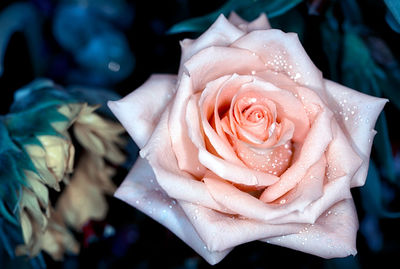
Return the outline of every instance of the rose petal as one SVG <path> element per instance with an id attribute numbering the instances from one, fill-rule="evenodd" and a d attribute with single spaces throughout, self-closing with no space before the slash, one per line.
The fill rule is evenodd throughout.
<path id="1" fill-rule="evenodd" d="M 259 187 L 257 188 L 269 186 L 277 182 L 279 179 L 278 177 L 270 174 L 254 170 L 246 167 L 242 167 L 224 160 L 210 153 L 209 151 L 202 147 L 199 147 L 199 161 L 206 167 L 217 175 L 234 183 L 250 186 Z"/>
<path id="2" fill-rule="evenodd" d="M 328 110 L 323 110 L 317 117 L 306 138 L 303 144 L 298 158 L 292 164 L 282 175 L 277 183 L 268 187 L 262 194 L 260 198 L 263 202 L 271 202 L 278 198 L 294 187 L 305 175 L 308 169 L 320 159 L 332 138 L 331 125 L 332 113 Z"/>
<path id="3" fill-rule="evenodd" d="M 323 155 L 322 158 L 310 168 L 304 178 L 299 182 L 297 186 L 282 197 L 277 201 L 281 204 L 290 204 L 290 209 L 302 212 L 305 208 L 305 207 L 309 205 L 314 201 L 321 197 L 323 194 L 324 181 L 325 177 L 326 159 Z"/>
<path id="4" fill-rule="evenodd" d="M 326 89 L 329 94 L 331 99 L 328 101 L 340 126 L 346 131 L 346 135 L 351 142 L 354 149 L 363 160 L 363 164 L 357 172 L 352 181 L 351 187 L 362 186 L 365 182 L 368 170 L 369 159 L 373 138 L 376 132 L 373 128 L 378 117 L 385 104 L 389 100 L 366 95 L 328 80 L 325 80 Z"/>
<path id="5" fill-rule="evenodd" d="M 109 101 L 108 106 L 118 119 L 124 126 L 137 145 L 142 148 L 150 137 L 158 121 L 161 114 L 164 110 L 175 91 L 176 77 L 175 75 L 152 75 L 143 85 L 122 99 L 117 101 Z"/>
<path id="6" fill-rule="evenodd" d="M 224 207 L 240 215 L 250 219 L 254 219 L 264 221 L 280 217 L 287 213 L 279 209 L 277 205 L 271 205 L 264 203 L 258 199 L 245 192 L 241 191 L 231 184 L 228 183 L 223 179 L 210 172 L 203 178 L 204 182 L 213 198 L 220 204 Z"/>
<path id="7" fill-rule="evenodd" d="M 185 202 L 179 202 L 179 203 L 200 236 L 210 251 L 222 251 L 247 242 L 273 236 L 290 234 L 297 232 L 305 226 L 301 224 L 295 224 L 273 225 L 260 221 L 235 217 L 220 213 L 203 207 L 198 205 Z"/>
<path id="8" fill-rule="evenodd" d="M 143 212 L 169 229 L 211 264 L 216 264 L 226 256 L 230 250 L 220 251 L 210 251 L 204 247 L 204 243 L 179 205 L 175 200 L 170 198 L 157 184 L 154 173 L 146 160 L 139 158 L 124 181 L 115 193 L 116 197 L 124 201 Z"/>
<path id="9" fill-rule="evenodd" d="M 194 203 L 199 203 L 207 207 L 219 210 L 224 211 L 222 207 L 214 201 L 204 184 L 196 179 L 190 174 L 179 169 L 175 154 L 172 148 L 168 126 L 168 118 L 170 107 L 170 105 L 162 116 L 151 137 L 145 147 L 140 151 L 140 155 L 144 158 L 147 158 L 151 166 L 152 167 L 158 183 L 169 196 L 176 199 L 183 200 Z"/>
<path id="10" fill-rule="evenodd" d="M 298 38 L 297 34 L 291 33 L 285 33 L 279 30 L 273 29 L 260 31 L 253 31 L 235 41 L 231 46 L 237 48 L 247 49 L 255 53 L 260 56 L 265 64 L 267 69 L 273 70 L 284 73 L 300 84 L 307 85 L 315 90 L 324 94 L 324 85 L 322 75 L 318 69 L 313 63 L 302 46 Z"/>
<path id="11" fill-rule="evenodd" d="M 294 212 L 277 220 L 272 220 L 273 223 L 280 223 L 293 222 L 291 221 L 312 223 L 325 211 L 334 204 L 342 200 L 351 198 L 350 187 L 350 183 L 358 168 L 361 164 L 361 160 L 352 148 L 349 142 L 334 120 L 332 125 L 333 139 L 326 152 L 326 159 L 329 165 L 326 172 L 327 176 L 324 183 L 323 194 L 319 199 L 314 201 L 301 212 Z M 300 196 L 299 201 L 301 202 L 304 196 Z M 305 183 L 300 182 L 299 186 Z M 306 193 L 304 197 L 308 197 Z"/>
<path id="12" fill-rule="evenodd" d="M 267 98 L 275 103 L 277 111 L 278 119 L 279 120 L 286 118 L 295 124 L 295 130 L 293 136 L 293 142 L 298 142 L 303 141 L 309 130 L 310 126 L 308 118 L 304 109 L 303 105 L 291 92 L 284 90 L 278 88 L 272 84 L 256 77 L 252 82 L 248 83 L 242 85 L 240 92 L 238 96 L 242 95 L 247 96 L 252 96 L 252 92 L 256 91 L 261 93 Z"/>
<path id="13" fill-rule="evenodd" d="M 182 53 L 181 56 L 181 62 L 180 66 L 182 67 L 184 63 L 194 55 L 200 51 L 208 47 L 215 46 L 228 46 L 233 43 L 233 42 L 246 33 L 244 32 L 233 25 L 221 14 L 218 18 L 210 27 L 207 31 L 203 33 L 200 37 L 195 40 L 191 40 L 185 39 L 181 44 Z M 180 68 L 179 73 L 180 78 L 184 69 Z"/>
<path id="14" fill-rule="evenodd" d="M 259 30 L 266 30 L 271 28 L 270 24 L 266 15 L 263 13 L 257 18 L 251 22 L 246 22 L 248 21 L 244 20 L 234 12 L 231 12 L 229 18 L 229 22 L 230 22 L 242 30 L 247 33 L 252 31 Z"/>
<path id="15" fill-rule="evenodd" d="M 328 164 L 327 175 L 327 180 L 330 181 L 334 180 L 335 178 L 344 175 L 348 175 L 351 179 L 355 173 L 359 169 L 363 162 L 359 155 L 355 152 L 343 131 L 339 126 L 335 119 L 332 123 L 332 130 L 334 137 L 332 141 L 327 149 L 326 154 Z"/>
<path id="16" fill-rule="evenodd" d="M 357 214 L 354 205 L 353 200 L 351 198 L 342 201 L 336 204 L 319 217 L 316 223 L 308 226 L 297 233 L 273 238 L 263 239 L 268 243 L 286 247 L 315 255 L 325 258 L 332 258 L 343 257 L 356 254 L 356 237 L 358 226 Z"/>
<path id="17" fill-rule="evenodd" d="M 186 171 L 200 178 L 205 174 L 205 167 L 199 162 L 197 157 L 198 153 L 198 149 L 194 145 L 190 139 L 187 132 L 186 113 L 186 109 L 190 96 L 194 94 L 194 90 L 191 86 L 190 78 L 185 74 L 183 74 L 181 81 L 174 99 L 168 121 L 168 126 L 171 143 L 177 159 L 180 170 Z"/>
<path id="18" fill-rule="evenodd" d="M 249 50 L 237 48 L 212 46 L 202 50 L 189 59 L 184 65 L 184 66 L 192 81 L 193 90 L 203 90 L 207 83 L 225 75 L 231 75 L 235 73 L 243 75 L 248 75 L 254 72 L 265 70 L 264 64 L 260 58 Z"/>
<path id="19" fill-rule="evenodd" d="M 196 106 L 198 105 L 200 109 L 200 117 L 203 130 L 205 135 L 219 156 L 230 162 L 244 167 L 244 165 L 236 155 L 220 126 L 220 119 L 218 109 L 225 106 L 229 108 L 232 97 L 240 86 L 242 84 L 251 80 L 251 77 L 238 76 L 236 73 L 231 76 L 225 76 L 218 79 L 207 84 L 207 86 L 202 93 L 199 101 L 194 100 L 192 105 Z M 215 131 L 210 124 L 209 120 L 214 113 L 215 125 Z"/>

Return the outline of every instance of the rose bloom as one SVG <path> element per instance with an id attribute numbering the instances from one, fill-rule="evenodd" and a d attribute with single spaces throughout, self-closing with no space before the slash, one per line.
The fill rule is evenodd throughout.
<path id="1" fill-rule="evenodd" d="M 363 185 L 366 178 L 375 122 L 387 100 L 369 96 L 324 79 L 304 50 L 296 34 L 271 29 L 265 14 L 249 24 L 233 13 L 228 20 L 223 15 L 197 40 L 183 40 L 179 75 L 154 75 L 143 85 L 121 100 L 109 103 L 109 106 L 141 149 L 139 159 L 115 195 L 163 224 L 212 264 L 218 263 L 234 246 L 250 241 L 257 240 L 298 250 L 325 258 L 342 257 L 356 254 L 356 236 L 358 222 L 350 188 Z"/>

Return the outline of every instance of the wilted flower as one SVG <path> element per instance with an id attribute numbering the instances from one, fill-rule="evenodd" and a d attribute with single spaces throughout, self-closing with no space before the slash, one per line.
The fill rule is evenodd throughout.
<path id="1" fill-rule="evenodd" d="M 114 173 L 114 169 L 105 165 L 104 160 L 100 157 L 93 154 L 84 154 L 81 158 L 79 163 L 66 189 L 62 194 L 57 202 L 56 209 L 63 217 L 66 223 L 78 230 L 90 219 L 95 219 L 99 220 L 104 218 L 108 210 L 108 206 L 103 194 L 107 193 L 109 194 L 115 192 L 115 187 L 111 180 L 111 178 Z"/>
<path id="2" fill-rule="evenodd" d="M 35 145 L 33 144 L 25 145 L 25 148 L 44 183 L 58 191 L 59 189 L 59 182 L 63 180 L 66 174 L 71 173 L 73 169 L 74 147 L 70 140 L 62 137 L 49 135 L 43 135 L 37 137 L 41 144 L 42 145 Z"/>
<path id="3" fill-rule="evenodd" d="M 65 252 L 77 254 L 79 251 L 79 245 L 69 229 L 66 226 L 62 217 L 58 212 L 53 210 L 50 218 L 46 232 L 42 235 L 41 242 L 42 249 L 46 252 L 55 260 L 62 260 Z"/>
<path id="4" fill-rule="evenodd" d="M 99 106 L 87 106 L 85 103 L 73 127 L 75 136 L 85 149 L 97 155 L 105 158 L 115 164 L 120 164 L 124 162 L 125 158 L 124 154 L 119 149 L 117 145 L 125 145 L 125 140 L 120 136 L 125 130 L 120 124 L 104 119 L 95 113 L 94 112 Z"/>

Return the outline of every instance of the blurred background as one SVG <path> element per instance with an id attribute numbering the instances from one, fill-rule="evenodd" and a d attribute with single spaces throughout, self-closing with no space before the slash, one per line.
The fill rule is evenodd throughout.
<path id="1" fill-rule="evenodd" d="M 167 1 L 89 0 L 41 0 L 21 1 L 1 0 L 0 5 L 0 62 L 1 116 L 9 113 L 17 90 L 37 78 L 47 78 L 67 89 L 79 94 L 90 103 L 103 104 L 108 100 L 115 100 L 137 88 L 153 73 L 177 73 L 180 59 L 179 41 L 185 38 L 195 38 L 209 26 L 221 12 L 227 15 L 233 10 L 248 20 L 254 19 L 262 12 L 266 12 L 273 27 L 289 32 L 296 32 L 309 55 L 325 77 L 365 93 L 390 99 L 376 126 L 378 133 L 375 139 L 370 170 L 366 186 L 352 190 L 360 220 L 360 228 L 357 241 L 358 255 L 353 258 L 326 260 L 296 251 L 258 242 L 249 243 L 236 247 L 216 268 L 242 267 L 249 268 L 295 267 L 300 268 L 373 268 L 386 264 L 397 264 L 400 251 L 400 172 L 400 138 L 398 124 L 400 104 L 400 3 L 395 0 L 220 0 L 171 0 Z M 68 268 L 206 268 L 211 267 L 190 248 L 164 227 L 125 203 L 107 195 L 108 213 L 104 220 L 90 221 L 74 234 L 81 247 L 78 255 L 66 252 L 62 261 L 56 261 L 45 253 L 40 254 L 40 262 L 32 264 L 26 256 L 0 261 L 4 268 Z M 137 156 L 137 147 L 131 141 L 125 150 L 129 160 L 118 171 L 113 180 L 118 187 Z M 54 204 L 59 195 L 55 192 L 49 195 Z M 102 113 L 112 118 L 104 106 Z"/>

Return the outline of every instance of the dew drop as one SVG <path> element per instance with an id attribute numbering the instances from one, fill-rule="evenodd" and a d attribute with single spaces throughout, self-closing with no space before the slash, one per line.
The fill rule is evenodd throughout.
<path id="1" fill-rule="evenodd" d="M 120 64 L 119 64 L 116 62 L 112 62 L 114 61 L 108 63 L 108 65 L 109 70 L 110 70 L 114 72 L 118 72 L 120 69 Z"/>

